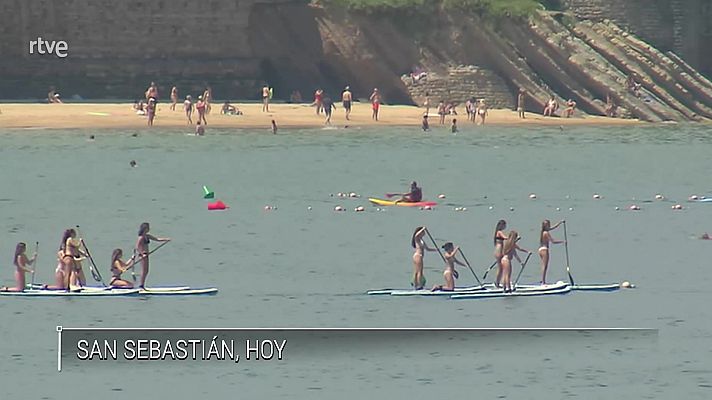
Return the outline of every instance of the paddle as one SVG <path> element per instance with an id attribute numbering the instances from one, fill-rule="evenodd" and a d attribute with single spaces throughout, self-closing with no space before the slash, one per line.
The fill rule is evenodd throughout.
<path id="1" fill-rule="evenodd" d="M 567 230 L 567 226 L 566 221 L 563 221 L 564 229 L 565 243 L 564 241 L 565 246 L 566 262 L 566 270 L 570 281 L 572 286 L 574 285 L 574 281 L 570 272 L 570 265 L 569 258 L 568 243 Z"/>
<path id="2" fill-rule="evenodd" d="M 147 255 L 143 255 L 139 257 L 134 261 L 133 265 L 128 268 L 132 269 L 132 274 L 134 274 L 134 281 L 135 279 L 135 274 L 133 271 L 134 266 L 140 261 L 145 258 L 146 258 L 151 254 L 170 242 L 171 241 L 164 241 L 159 245 L 148 253 Z M 134 257 L 135 255 L 135 250 L 134 252 Z"/>
<path id="3" fill-rule="evenodd" d="M 35 273 L 37 265 L 37 261 L 38 247 L 39 243 L 37 240 L 36 245 L 35 256 L 33 262 L 33 266 L 31 282 L 31 287 L 34 287 L 35 279 Z"/>
<path id="4" fill-rule="evenodd" d="M 458 248 L 458 249 L 466 264 L 473 274 L 473 275 L 480 286 L 483 286 L 482 283 L 475 273 L 466 257 L 462 251 L 461 248 Z"/>
<path id="5" fill-rule="evenodd" d="M 387 198 L 391 198 L 396 196 L 400 196 L 403 194 L 397 193 L 386 193 L 385 196 Z"/>
<path id="6" fill-rule="evenodd" d="M 515 280 L 514 284 L 515 288 L 521 276 L 524 269 L 532 254 L 530 251 L 527 256 L 524 262 L 521 267 L 520 271 Z"/>
<path id="7" fill-rule="evenodd" d="M 95 281 L 100 282 L 105 288 L 106 286 L 103 280 L 90 252 L 85 242 L 79 233 L 79 225 L 76 225 L 77 233 L 80 237 L 80 241 L 85 250 L 90 261 L 90 271 Z"/>
<path id="8" fill-rule="evenodd" d="M 447 264 L 447 261 L 446 261 L 444 256 L 440 250 L 440 249 L 432 236 L 427 228 L 425 228 L 425 230 L 427 234 L 433 243 L 436 249 L 440 255 L 443 261 Z"/>

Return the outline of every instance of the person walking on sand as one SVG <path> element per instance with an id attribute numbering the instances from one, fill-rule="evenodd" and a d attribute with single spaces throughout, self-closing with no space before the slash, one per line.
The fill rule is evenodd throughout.
<path id="1" fill-rule="evenodd" d="M 314 97 L 314 104 L 316 107 L 316 115 L 320 115 L 323 108 L 323 97 L 324 93 L 322 89 L 318 88 L 315 92 Z"/>
<path id="2" fill-rule="evenodd" d="M 327 95 L 323 98 L 323 105 L 324 111 L 326 116 L 325 125 L 331 125 L 331 121 L 332 113 L 336 108 L 332 99 Z"/>
<path id="3" fill-rule="evenodd" d="M 379 92 L 378 88 L 374 88 L 373 92 L 370 97 L 369 100 L 371 101 L 372 105 L 372 111 L 373 109 L 372 118 L 376 121 L 378 121 L 381 101 L 382 101 L 380 92 Z"/>
<path id="4" fill-rule="evenodd" d="M 342 94 L 342 100 L 343 106 L 345 110 L 345 116 L 346 120 L 350 120 L 350 116 L 352 105 L 352 94 L 349 86 L 346 86 L 344 91 Z"/>
<path id="5" fill-rule="evenodd" d="M 145 288 L 146 279 L 149 272 L 149 242 L 154 241 L 163 242 L 172 240 L 169 238 L 162 238 L 156 237 L 149 233 L 150 230 L 150 226 L 148 222 L 144 222 L 140 226 L 138 233 L 138 238 L 136 243 L 134 252 L 139 257 L 142 267 L 142 271 L 140 285 L 141 288 Z"/>
<path id="6" fill-rule="evenodd" d="M 186 115 L 189 126 L 193 124 L 192 117 L 194 106 L 192 102 L 192 98 L 189 94 L 188 96 L 187 94 L 186 99 L 184 102 L 184 108 Z"/>
<path id="7" fill-rule="evenodd" d="M 198 96 L 198 101 L 195 106 L 196 110 L 198 114 L 198 122 L 202 121 L 204 125 L 207 125 L 207 121 L 205 117 L 206 108 L 206 104 L 202 96 Z"/>
<path id="8" fill-rule="evenodd" d="M 517 109 L 518 115 L 520 119 L 525 119 L 524 103 L 525 99 L 525 90 L 522 88 L 520 88 L 517 98 Z"/>
<path id="9" fill-rule="evenodd" d="M 459 250 L 459 246 L 454 246 L 452 242 L 447 242 L 441 247 L 445 251 L 443 257 L 446 262 L 445 269 L 443 273 L 445 285 L 435 285 L 431 291 L 454 291 L 455 285 L 455 281 L 459 276 L 455 268 L 455 264 L 465 267 L 468 266 L 456 258 L 456 255 Z"/>
<path id="10" fill-rule="evenodd" d="M 146 112 L 148 119 L 148 126 L 153 126 L 154 121 L 156 113 L 156 101 L 154 97 L 150 98 L 146 107 Z"/>
<path id="11" fill-rule="evenodd" d="M 270 96 L 270 89 L 269 85 L 265 83 L 265 84 L 262 89 L 262 98 L 263 104 L 262 111 L 265 112 L 270 112 L 269 108 Z"/>
<path id="12" fill-rule="evenodd" d="M 542 285 L 546 284 L 546 276 L 549 264 L 550 257 L 549 248 L 551 243 L 556 244 L 564 243 L 564 241 L 557 241 L 551 236 L 550 231 L 555 229 L 561 225 L 564 221 L 557 222 L 553 227 L 548 219 L 542 221 L 540 237 L 540 246 L 537 253 L 540 255 L 542 268 L 542 276 L 541 283 Z"/>
<path id="13" fill-rule="evenodd" d="M 170 111 L 175 111 L 178 100 L 178 91 L 176 86 L 172 86 L 170 97 L 171 101 Z"/>
<path id="14" fill-rule="evenodd" d="M 481 125 L 485 125 L 485 120 L 488 114 L 488 108 L 484 99 L 480 99 L 479 104 L 479 105 L 476 111 L 477 115 L 480 119 L 480 123 Z"/>

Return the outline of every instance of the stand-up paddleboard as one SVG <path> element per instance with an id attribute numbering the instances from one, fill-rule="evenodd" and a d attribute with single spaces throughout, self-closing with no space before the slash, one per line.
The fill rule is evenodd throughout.
<path id="1" fill-rule="evenodd" d="M 555 284 L 542 285 L 538 288 L 526 288 L 518 289 L 512 292 L 505 293 L 500 290 L 487 290 L 480 292 L 461 294 L 454 294 L 449 297 L 452 299 L 477 299 L 488 298 L 511 297 L 536 296 L 565 294 L 571 291 L 571 287 L 565 282 L 560 281 Z"/>
<path id="2" fill-rule="evenodd" d="M 139 289 L 109 289 L 102 288 L 103 290 L 80 289 L 71 291 L 61 290 L 35 289 L 30 289 L 20 292 L 0 292 L 0 296 L 40 297 L 83 297 L 87 296 L 92 297 L 104 297 L 127 296 L 134 296 L 139 294 Z"/>
<path id="3" fill-rule="evenodd" d="M 398 202 L 389 200 L 385 200 L 376 198 L 371 198 L 367 199 L 374 205 L 383 206 L 393 206 L 416 207 L 428 207 L 426 206 L 432 207 L 437 205 L 437 202 L 430 201 L 412 202 L 403 202 L 405 201 Z"/>
<path id="4" fill-rule="evenodd" d="M 712 203 L 712 198 L 703 198 L 701 199 L 693 200 L 693 202 L 700 203 Z"/>
<path id="5" fill-rule="evenodd" d="M 68 293 L 83 293 L 86 295 L 100 293 L 109 292 L 109 295 L 116 295 L 124 291 L 131 292 L 130 294 L 134 294 L 152 296 L 175 296 L 198 295 L 209 295 L 218 293 L 218 288 L 193 288 L 189 286 L 160 286 L 141 288 L 131 288 L 133 289 L 108 287 L 86 286 L 88 287 L 78 288 L 71 291 Z M 25 292 L 63 292 L 67 293 L 66 291 L 58 290 L 50 290 L 42 289 L 42 285 L 35 285 Z"/>
<path id="6" fill-rule="evenodd" d="M 615 283 L 610 284 L 581 284 L 571 285 L 571 289 L 575 291 L 615 291 L 621 289 L 621 284 Z"/>

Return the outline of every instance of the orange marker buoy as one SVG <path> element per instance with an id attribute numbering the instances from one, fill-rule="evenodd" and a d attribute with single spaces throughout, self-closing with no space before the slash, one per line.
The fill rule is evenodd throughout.
<path id="1" fill-rule="evenodd" d="M 224 210 L 230 207 L 227 206 L 227 205 L 220 200 L 215 201 L 217 202 L 208 203 L 207 208 L 208 206 L 208 210 Z"/>

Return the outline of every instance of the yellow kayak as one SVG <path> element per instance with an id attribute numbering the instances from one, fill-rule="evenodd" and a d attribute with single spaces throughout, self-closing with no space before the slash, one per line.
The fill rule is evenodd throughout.
<path id="1" fill-rule="evenodd" d="M 375 205 L 382 206 L 394 206 L 415 207 L 436 206 L 438 203 L 430 201 L 412 202 L 405 202 L 403 201 L 396 203 L 396 201 L 386 200 L 375 198 L 369 198 L 369 201 Z"/>

